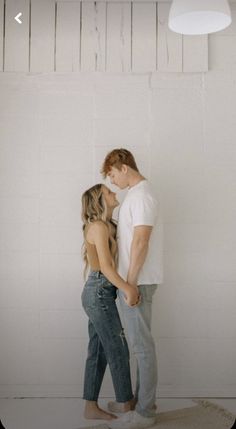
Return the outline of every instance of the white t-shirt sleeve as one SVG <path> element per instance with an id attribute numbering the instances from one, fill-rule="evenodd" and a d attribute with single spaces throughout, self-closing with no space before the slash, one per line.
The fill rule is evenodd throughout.
<path id="1" fill-rule="evenodd" d="M 145 196 L 143 195 L 139 197 L 141 198 L 136 197 L 132 202 L 131 207 L 131 211 L 132 223 L 133 227 L 138 226 L 145 225 L 150 226 L 154 226 L 156 222 L 157 218 L 157 203 L 154 199 L 149 196 Z"/>

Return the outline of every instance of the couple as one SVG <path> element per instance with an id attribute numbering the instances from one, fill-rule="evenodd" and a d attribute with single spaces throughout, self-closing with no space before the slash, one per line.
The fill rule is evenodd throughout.
<path id="1" fill-rule="evenodd" d="M 115 149 L 106 156 L 102 169 L 103 176 L 110 178 L 111 183 L 122 189 L 128 188 L 128 192 L 120 208 L 118 226 L 112 219 L 113 209 L 119 205 L 115 193 L 102 184 L 95 185 L 82 195 L 82 214 L 84 238 L 84 256 L 86 267 L 90 267 L 90 273 L 82 294 L 82 304 L 89 318 L 89 341 L 84 380 L 84 393 L 83 397 L 86 401 L 84 416 L 91 419 L 103 419 L 108 421 L 108 427 L 115 429 L 139 429 L 151 427 L 156 421 L 156 408 L 155 401 L 157 382 L 157 366 L 155 344 L 151 334 L 151 316 L 152 298 L 157 287 L 161 280 L 161 232 L 158 223 L 157 202 L 148 182 L 139 172 L 133 155 L 127 149 Z M 117 401 L 108 403 L 109 412 L 100 409 L 97 402 L 107 363 L 109 366 Z M 137 359 L 137 375 L 135 396 L 132 391 L 128 347 L 115 301 L 118 294 L 120 305 L 131 349 Z M 118 418 L 113 413 L 125 413 Z M 119 257 L 117 266 L 117 253 Z"/>

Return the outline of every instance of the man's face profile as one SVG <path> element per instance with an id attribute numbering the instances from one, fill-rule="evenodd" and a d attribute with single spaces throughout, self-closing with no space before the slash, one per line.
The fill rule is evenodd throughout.
<path id="1" fill-rule="evenodd" d="M 121 169 L 119 169 L 113 166 L 111 167 L 109 172 L 108 174 L 111 184 L 113 184 L 117 186 L 121 189 L 125 189 L 128 185 L 127 174 L 127 166 L 122 164 Z"/>

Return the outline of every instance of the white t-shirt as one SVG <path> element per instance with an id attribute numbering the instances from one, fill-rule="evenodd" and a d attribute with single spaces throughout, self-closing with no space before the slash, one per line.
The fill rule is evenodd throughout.
<path id="1" fill-rule="evenodd" d="M 141 180 L 138 184 L 130 188 L 129 189 L 119 211 L 118 228 L 117 232 L 119 256 L 118 271 L 121 276 L 125 279 L 127 279 L 130 257 L 130 250 L 135 226 L 147 225 L 153 227 L 150 238 L 148 252 L 143 266 L 140 271 L 138 279 L 138 284 L 159 284 L 163 282 L 162 251 L 162 238 L 163 232 L 162 223 L 159 212 L 157 200 L 147 180 Z"/>

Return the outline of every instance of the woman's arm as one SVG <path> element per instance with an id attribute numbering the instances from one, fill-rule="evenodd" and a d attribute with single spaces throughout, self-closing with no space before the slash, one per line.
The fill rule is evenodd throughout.
<path id="1" fill-rule="evenodd" d="M 98 221 L 90 226 L 90 238 L 95 244 L 98 256 L 101 271 L 108 280 L 118 288 L 124 291 L 127 297 L 129 305 L 137 304 L 138 299 L 138 290 L 136 286 L 132 286 L 121 278 L 115 269 L 112 264 L 112 258 L 111 253 L 109 247 L 109 232 L 107 227 L 102 221 Z"/>

